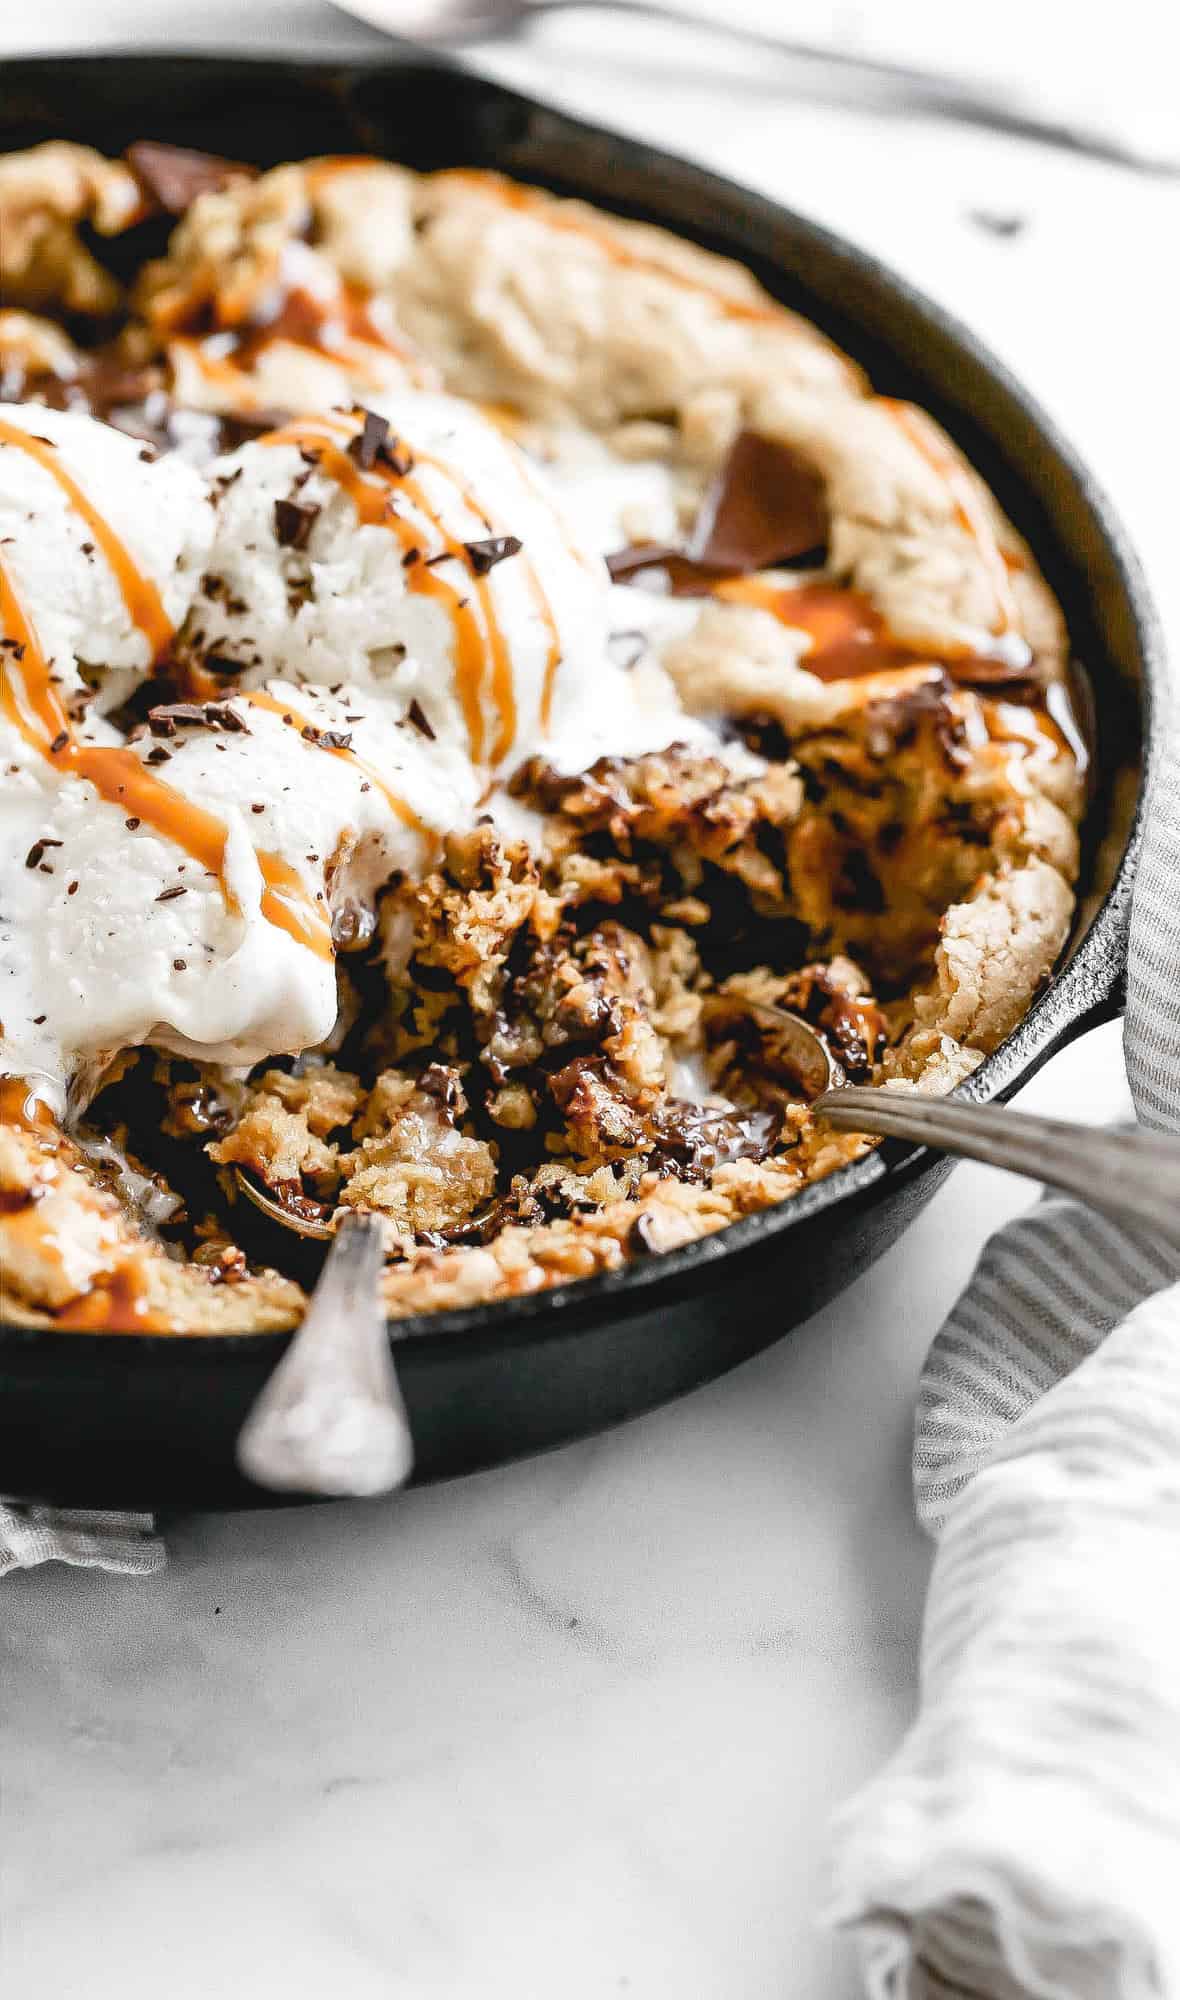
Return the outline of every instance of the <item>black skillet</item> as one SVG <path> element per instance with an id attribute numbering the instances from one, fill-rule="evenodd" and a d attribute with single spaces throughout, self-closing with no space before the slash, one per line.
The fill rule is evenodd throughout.
<path id="1" fill-rule="evenodd" d="M 372 152 L 421 168 L 482 165 L 664 225 L 747 264 L 775 296 L 806 313 L 867 368 L 878 389 L 926 405 L 960 442 L 1037 551 L 1094 684 L 1098 716 L 1097 781 L 1088 823 L 1079 919 L 1065 964 L 1016 1031 L 964 1087 L 975 1100 L 1006 1098 L 1056 1050 L 1121 1006 L 1129 900 L 1165 668 L 1158 625 L 1139 569 L 1107 500 L 1050 423 L 972 336 L 867 255 L 790 211 L 636 141 L 597 129 L 464 72 L 407 53 L 347 64 L 142 55 L 11 61 L 0 67 L 0 151 L 67 136 L 115 153 L 140 136 L 192 145 L 264 165 L 315 153 Z M 399 1322 L 397 1359 L 423 1481 L 454 1475 L 567 1441 L 636 1414 L 728 1369 L 798 1324 L 869 1266 L 913 1219 L 950 1170 L 947 1159 L 895 1142 L 781 1206 L 677 1252 L 531 1298 Z M 0 1328 L 0 1480 L 9 1494 L 96 1507 L 239 1506 L 265 1502 L 234 1468 L 234 1439 L 285 1337 L 106 1336 Z"/>

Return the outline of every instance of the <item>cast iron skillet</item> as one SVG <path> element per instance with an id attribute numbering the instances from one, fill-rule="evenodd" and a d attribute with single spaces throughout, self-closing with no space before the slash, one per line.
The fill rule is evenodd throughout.
<path id="1" fill-rule="evenodd" d="M 1022 1024 L 964 1087 L 974 1099 L 1005 1098 L 1063 1044 L 1119 1010 L 1130 899 L 1151 752 L 1153 696 L 1163 688 L 1162 642 L 1144 583 L 1109 504 L 1052 426 L 973 337 L 867 255 L 790 211 L 632 140 L 599 130 L 443 63 L 419 61 L 410 52 L 344 65 L 142 55 L 8 62 L 0 73 L 0 151 L 62 135 L 115 152 L 139 136 L 190 144 L 266 165 L 307 154 L 369 151 L 421 168 L 484 165 L 669 227 L 747 263 L 773 294 L 810 316 L 866 367 L 879 389 L 926 405 L 958 439 L 1036 549 L 1094 683 L 1100 730 L 1079 917 L 1067 961 Z M 419 1479 L 448 1477 L 575 1438 L 646 1409 L 724 1371 L 797 1325 L 871 1264 L 912 1220 L 948 1172 L 948 1162 L 894 1142 L 787 1203 L 674 1253 L 534 1297 L 398 1323 L 398 1364 L 417 1447 Z M 0 1478 L 7 1493 L 87 1506 L 245 1506 L 264 1500 L 234 1469 L 233 1444 L 245 1413 L 282 1347 L 282 1335 L 217 1338 L 65 1334 L 0 1327 Z"/>

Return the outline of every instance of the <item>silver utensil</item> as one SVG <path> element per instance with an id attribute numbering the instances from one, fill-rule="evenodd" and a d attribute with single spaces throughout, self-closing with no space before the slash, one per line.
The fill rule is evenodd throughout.
<path id="1" fill-rule="evenodd" d="M 272 1222 L 285 1229 L 310 1239 L 328 1241 L 335 1233 L 330 1221 L 303 1214 L 286 1205 L 240 1168 L 234 1168 L 234 1182 L 238 1191 L 257 1209 Z"/>
<path id="2" fill-rule="evenodd" d="M 384 1254 L 381 1222 L 376 1216 L 345 1216 L 336 1231 L 302 1325 L 259 1396 L 241 1432 L 237 1448 L 238 1465 L 254 1483 L 272 1490 L 367 1498 L 404 1484 L 413 1464 L 413 1444 L 390 1353 L 388 1333 L 379 1293 Z"/>
<path id="3" fill-rule="evenodd" d="M 813 1102 L 814 1112 L 837 1130 L 903 1138 L 1039 1180 L 1132 1227 L 1180 1240 L 1180 1140 L 1142 1131 L 1121 1132 L 907 1091 L 847 1086 L 828 1090 Z"/>
<path id="4" fill-rule="evenodd" d="M 788 59 L 807 70 L 809 89 L 852 101 L 864 101 L 866 90 L 887 106 L 916 108 L 934 115 L 989 127 L 1154 173 L 1180 172 L 1180 158 L 1153 153 L 1079 121 L 1059 119 L 1013 100 L 1009 89 L 760 31 L 726 16 L 711 19 L 668 0 L 348 0 L 348 10 L 377 26 L 430 47 L 450 47 L 469 40 L 513 37 L 539 17 L 578 8 L 651 19 L 716 34 L 734 43 L 772 57 Z"/>

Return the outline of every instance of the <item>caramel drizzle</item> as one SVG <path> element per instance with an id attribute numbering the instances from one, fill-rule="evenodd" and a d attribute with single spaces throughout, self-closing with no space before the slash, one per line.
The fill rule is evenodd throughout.
<path id="1" fill-rule="evenodd" d="M 1000 548 L 980 492 L 972 476 L 944 440 L 926 414 L 911 404 L 883 396 L 877 400 L 945 485 L 953 500 L 956 522 L 975 544 L 997 599 L 998 621 L 994 631 L 997 638 L 1019 631 L 1019 619 L 1010 581 L 1008 564 Z"/>
<path id="2" fill-rule="evenodd" d="M 81 744 L 74 737 L 70 722 L 52 684 L 46 660 L 4 568 L 0 564 L 0 623 L 19 651 L 5 650 L 0 675 L 0 706 L 21 735 L 61 773 L 89 780 L 105 800 L 136 816 L 182 848 L 220 880 L 229 908 L 234 906 L 223 877 L 227 831 L 223 823 L 158 778 L 130 749 Z"/>
<path id="3" fill-rule="evenodd" d="M 278 314 L 263 327 L 238 335 L 223 330 L 209 337 L 175 333 L 169 343 L 170 353 L 184 356 L 212 388 L 232 397 L 235 409 L 256 409 L 262 404 L 254 373 L 261 358 L 274 346 L 285 345 L 342 365 L 354 381 L 375 388 L 390 386 L 390 369 L 381 363 L 389 358 L 408 365 L 415 376 L 422 376 L 409 351 L 373 320 L 371 295 L 362 288 L 341 283 L 337 296 L 327 303 L 300 287 L 289 291 Z M 233 350 L 222 354 L 209 352 L 209 340 L 234 339 Z"/>
<path id="4" fill-rule="evenodd" d="M 50 680 L 48 666 L 4 568 L 0 564 L 0 624 L 19 649 L 19 658 L 8 648 L 0 658 L 0 706 L 22 736 L 62 774 L 90 781 L 102 798 L 144 822 L 198 862 L 219 884 L 227 909 L 235 915 L 240 909 L 225 877 L 228 831 L 224 822 L 157 777 L 130 749 L 79 744 Z M 260 905 L 266 919 L 323 958 L 333 956 L 328 922 L 311 901 L 297 873 L 278 856 L 263 852 L 256 855 L 265 886 Z"/>
<path id="5" fill-rule="evenodd" d="M 115 532 L 63 465 L 56 446 L 0 419 L 0 442 L 23 450 L 52 475 L 65 494 L 72 508 L 85 522 L 114 575 L 131 620 L 148 642 L 150 662 L 157 661 L 172 639 L 173 629 L 156 586 L 142 573 Z"/>
<path id="6" fill-rule="evenodd" d="M 485 667 L 491 662 L 492 694 L 499 719 L 490 761 L 499 762 L 515 739 L 517 721 L 514 678 L 506 640 L 496 616 L 489 579 L 472 575 L 464 543 L 444 531 L 437 511 L 412 473 L 398 474 L 379 462 L 371 470 L 378 478 L 363 473 L 335 438 L 358 434 L 358 427 L 327 416 L 286 425 L 258 441 L 270 445 L 291 445 L 317 453 L 318 466 L 353 502 L 360 523 L 388 528 L 411 561 L 405 571 L 407 590 L 443 605 L 455 635 L 456 685 L 474 763 L 484 762 L 486 730 L 482 704 Z M 420 530 L 394 508 L 390 494 L 394 488 L 422 515 L 443 546 L 436 554 L 451 556 L 463 566 L 463 583 L 457 587 L 423 556 Z M 545 682 L 549 693 L 560 656 L 551 610 L 543 600 L 553 633 Z M 455 474 L 445 464 L 415 449 L 415 460 L 431 466 L 455 484 Z M 544 596 L 536 579 L 532 584 L 540 607 Z M 472 505 L 470 496 L 459 486 L 465 500 Z"/>
<path id="7" fill-rule="evenodd" d="M 314 738 L 307 739 L 309 746 L 344 761 L 360 773 L 381 792 L 397 818 L 409 829 L 427 835 L 427 827 L 407 801 L 391 788 L 376 767 L 349 747 L 318 743 Z M 315 725 L 290 702 L 281 702 L 262 689 L 243 692 L 242 698 L 252 705 L 278 715 L 285 724 L 301 731 Z"/>
<path id="8" fill-rule="evenodd" d="M 332 960 L 334 953 L 328 916 L 310 897 L 298 871 L 280 855 L 270 851 L 256 850 L 256 859 L 265 885 L 260 901 L 261 914 L 275 927 L 283 930 L 321 959 Z"/>
<path id="9" fill-rule="evenodd" d="M 571 214 L 567 207 L 538 189 L 514 182 L 496 173 L 477 169 L 451 169 L 433 176 L 436 182 L 460 183 L 495 197 L 505 207 L 541 217 L 547 226 L 580 237 L 594 245 L 614 264 L 655 275 L 682 289 L 701 292 L 715 300 L 726 317 L 750 322 L 773 323 L 785 319 L 785 309 L 771 301 L 765 303 L 736 299 L 718 285 L 710 285 L 698 276 L 681 272 L 615 238 L 611 233 L 595 227 L 591 217 Z"/>

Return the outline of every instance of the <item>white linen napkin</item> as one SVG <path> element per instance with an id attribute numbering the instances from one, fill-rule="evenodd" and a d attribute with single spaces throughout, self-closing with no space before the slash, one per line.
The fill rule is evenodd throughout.
<path id="1" fill-rule="evenodd" d="M 829 1922 L 856 1928 L 872 2000 L 1159 2000 L 1180 1994 L 1180 1294 L 1180 1234 L 1170 1246 L 1138 1237 L 1065 1198 L 1051 1197 L 994 1237 L 933 1347 L 924 1372 L 916 1423 L 914 1478 L 919 1518 L 939 1543 L 925 1616 L 919 1716 L 889 1765 L 838 1817 Z M 1128 1072 L 1140 1122 L 1180 1133 L 1180 745 L 1157 781 L 1134 901 L 1125 1036 Z"/>

